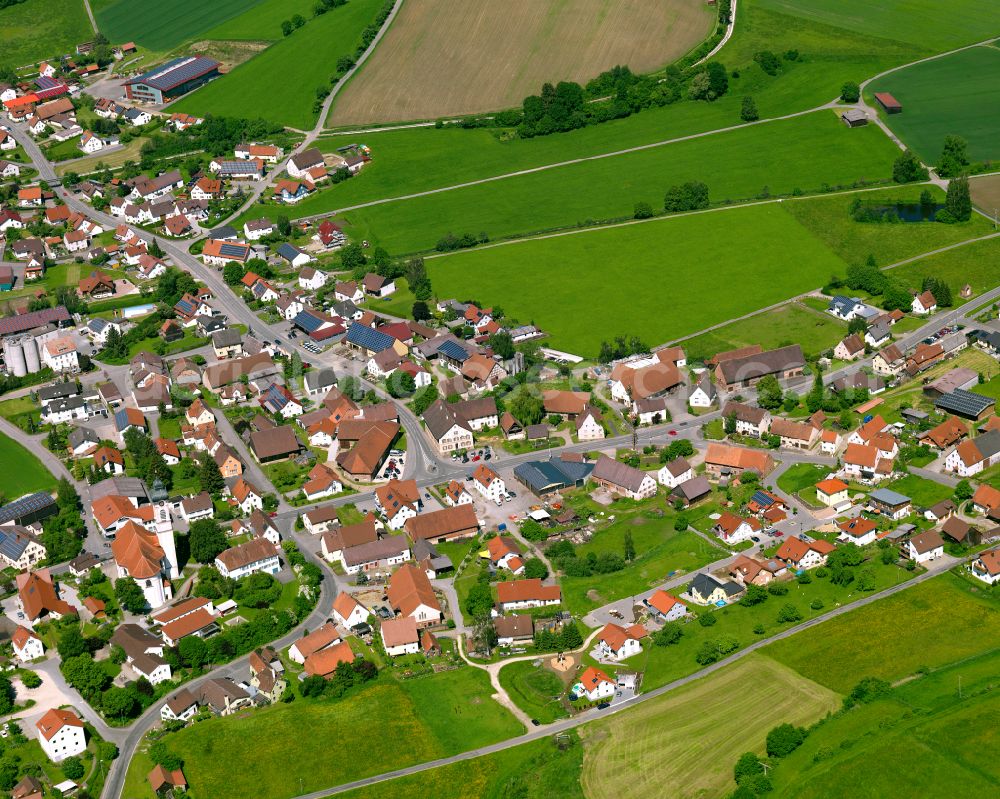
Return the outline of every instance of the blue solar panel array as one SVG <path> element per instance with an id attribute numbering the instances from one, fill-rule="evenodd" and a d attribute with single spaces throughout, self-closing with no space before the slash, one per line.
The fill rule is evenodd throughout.
<path id="1" fill-rule="evenodd" d="M 43 492 L 38 492 L 21 498 L 0 508 L 0 526 L 51 506 L 55 506 L 55 501 L 50 495 Z"/>
<path id="2" fill-rule="evenodd" d="M 346 336 L 348 343 L 371 352 L 380 352 L 394 345 L 395 339 L 384 333 L 356 322 L 349 327 Z"/>
<path id="3" fill-rule="evenodd" d="M 255 174 L 260 171 L 258 166 L 254 161 L 248 160 L 235 160 L 233 161 L 224 161 L 220 163 L 220 173 L 224 175 L 240 175 Z"/>
<path id="4" fill-rule="evenodd" d="M 9 528 L 7 529 L 0 529 L 0 553 L 10 560 L 15 562 L 19 560 L 23 554 L 29 542 L 29 538 L 25 534 L 20 534 L 14 530 Z"/>
<path id="5" fill-rule="evenodd" d="M 219 250 L 221 255 L 228 257 L 244 258 L 248 255 L 249 249 L 246 245 L 242 245 L 231 243 L 226 243 L 221 245 Z"/>
<path id="6" fill-rule="evenodd" d="M 750 501 L 755 503 L 759 506 L 764 507 L 768 507 L 774 503 L 774 499 L 765 492 L 758 490 L 752 496 Z"/>
<path id="7" fill-rule="evenodd" d="M 280 245 L 277 249 L 278 255 L 287 260 L 292 261 L 302 253 L 302 251 L 290 244 L 286 242 Z"/>
<path id="8" fill-rule="evenodd" d="M 323 324 L 323 320 L 319 318 L 310 312 L 305 310 L 297 314 L 292 323 L 308 333 L 316 332 Z"/>
<path id="9" fill-rule="evenodd" d="M 438 348 L 438 352 L 447 357 L 459 362 L 464 362 L 470 357 L 468 352 L 455 341 L 449 339 Z"/>
<path id="10" fill-rule="evenodd" d="M 180 57 L 148 72 L 138 78 L 133 79 L 128 83 L 142 83 L 162 91 L 169 90 L 219 67 L 219 62 L 203 57 L 196 57 L 189 60 L 185 57 Z"/>

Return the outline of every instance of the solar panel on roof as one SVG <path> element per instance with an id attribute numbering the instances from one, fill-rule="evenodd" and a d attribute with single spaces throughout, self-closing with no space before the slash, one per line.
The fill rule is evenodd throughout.
<path id="1" fill-rule="evenodd" d="M 467 360 L 470 356 L 458 343 L 452 340 L 448 340 L 438 348 L 438 352 L 456 361 L 463 362 Z"/>
<path id="2" fill-rule="evenodd" d="M 296 315 L 293 323 L 308 333 L 311 333 L 319 329 L 323 323 L 323 321 L 307 311 L 303 311 Z"/>
<path id="3" fill-rule="evenodd" d="M 353 323 L 346 334 L 348 342 L 372 352 L 380 352 L 394 345 L 395 339 L 382 332 L 358 323 Z"/>
<path id="4" fill-rule="evenodd" d="M 242 245 L 228 243 L 220 245 L 220 254 L 229 257 L 244 257 L 247 252 L 247 247 Z"/>
<path id="5" fill-rule="evenodd" d="M 994 403 L 993 399 L 982 395 L 960 389 L 957 389 L 937 399 L 935 406 L 961 415 L 972 416 L 977 416 L 987 409 Z"/>
<path id="6" fill-rule="evenodd" d="M 39 492 L 21 498 L 0 508 L 0 525 L 4 524 L 47 507 L 56 504 L 51 496 L 43 492 Z"/>

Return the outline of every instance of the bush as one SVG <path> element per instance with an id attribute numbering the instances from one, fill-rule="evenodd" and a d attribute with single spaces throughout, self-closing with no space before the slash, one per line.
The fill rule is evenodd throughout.
<path id="1" fill-rule="evenodd" d="M 39 687 L 42 683 L 42 679 L 34 672 L 26 672 L 22 677 L 22 683 L 26 688 L 33 689 Z"/>
<path id="2" fill-rule="evenodd" d="M 848 81 L 843 84 L 840 97 L 844 102 L 851 103 L 856 103 L 860 98 L 860 87 L 856 82 Z"/>
<path id="3" fill-rule="evenodd" d="M 678 643 L 683 635 L 683 628 L 678 622 L 671 622 L 666 624 L 652 635 L 653 643 L 659 646 L 666 646 Z"/>
<path id="4" fill-rule="evenodd" d="M 868 704 L 889 694 L 892 689 L 890 683 L 885 680 L 874 677 L 865 677 L 858 683 L 847 698 L 845 698 L 845 705 L 850 706 L 857 704 Z"/>
<path id="5" fill-rule="evenodd" d="M 85 773 L 85 768 L 83 763 L 79 757 L 75 756 L 71 756 L 64 759 L 61 764 L 61 768 L 65 776 L 71 780 L 77 780 L 83 777 Z"/>
<path id="6" fill-rule="evenodd" d="M 713 626 L 717 623 L 717 619 L 714 613 L 707 613 L 699 616 L 698 620 L 700 625 L 707 628 Z"/>
<path id="7" fill-rule="evenodd" d="M 790 603 L 783 605 L 779 611 L 777 618 L 778 623 L 790 623 L 799 621 L 803 618 L 801 612 L 793 604 Z"/>
<path id="8" fill-rule="evenodd" d="M 741 784 L 745 778 L 755 776 L 764 773 L 764 768 L 757 755 L 751 752 L 748 752 L 741 755 L 734 768 L 734 779 L 737 784 Z"/>
<path id="9" fill-rule="evenodd" d="M 767 586 L 767 591 L 770 595 L 777 596 L 785 596 L 788 592 L 787 586 L 783 583 L 773 581 Z"/>
<path id="10" fill-rule="evenodd" d="M 767 600 L 768 596 L 768 591 L 761 586 L 752 584 L 747 586 L 744 596 L 739 600 L 739 604 L 749 607 L 760 604 Z"/>
<path id="11" fill-rule="evenodd" d="M 769 757 L 785 757 L 800 746 L 806 737 L 806 729 L 786 723 L 773 728 L 768 734 L 766 740 L 766 751 Z"/>

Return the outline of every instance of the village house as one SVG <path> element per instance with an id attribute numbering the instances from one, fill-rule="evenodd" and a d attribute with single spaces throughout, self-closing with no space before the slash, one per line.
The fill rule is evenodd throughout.
<path id="1" fill-rule="evenodd" d="M 903 546 L 903 556 L 920 564 L 936 560 L 944 556 L 944 543 L 939 533 L 933 529 L 913 536 L 906 541 Z"/>
<path id="2" fill-rule="evenodd" d="M 587 698 L 589 702 L 598 702 L 613 697 L 617 689 L 617 684 L 601 670 L 591 666 L 586 669 L 580 677 L 578 682 L 573 686 L 572 691 L 575 695 Z"/>
<path id="3" fill-rule="evenodd" d="M 767 410 L 742 403 L 731 401 L 726 403 L 722 411 L 723 418 L 734 420 L 736 434 L 761 438 L 769 432 L 772 424 L 772 416 Z"/>
<path id="4" fill-rule="evenodd" d="M 487 551 L 491 566 L 495 569 L 506 569 L 516 576 L 524 572 L 524 561 L 521 548 L 516 539 L 510 536 L 499 535 L 491 539 L 487 545 Z"/>
<path id="5" fill-rule="evenodd" d="M 613 623 L 608 623 L 597 635 L 597 647 L 601 660 L 621 661 L 640 653 L 642 649 L 641 640 L 648 636 L 648 631 L 642 625 L 636 624 L 626 627 Z"/>
<path id="6" fill-rule="evenodd" d="M 499 609 L 504 613 L 508 611 L 557 605 L 561 603 L 561 590 L 558 585 L 544 586 L 539 578 L 531 578 L 505 582 L 497 583 L 497 592 Z"/>
<path id="7" fill-rule="evenodd" d="M 704 462 L 708 473 L 715 476 L 728 475 L 737 475 L 746 470 L 756 471 L 760 476 L 764 476 L 774 469 L 775 463 L 772 457 L 766 452 L 759 450 L 731 446 L 713 442 L 708 445 Z"/>
<path id="8" fill-rule="evenodd" d="M 847 483 L 835 478 L 831 478 L 818 482 L 815 486 L 817 498 L 822 505 L 829 507 L 834 507 L 848 501 L 849 497 L 849 487 Z"/>
<path id="9" fill-rule="evenodd" d="M 382 621 L 380 631 L 386 653 L 389 657 L 396 657 L 407 654 L 417 654 L 420 649 L 420 636 L 416 619 L 409 617 L 402 617 Z"/>
<path id="10" fill-rule="evenodd" d="M 86 748 L 86 735 L 84 722 L 71 710 L 59 708 L 50 708 L 35 724 L 38 731 L 37 739 L 44 753 L 52 762 L 59 763 L 69 757 L 80 755 Z"/>
<path id="11" fill-rule="evenodd" d="M 644 602 L 651 615 L 665 623 L 675 621 L 687 615 L 687 608 L 685 604 L 662 589 L 658 589 L 648 598 Z"/>
<path id="12" fill-rule="evenodd" d="M 748 540 L 760 533 L 762 528 L 760 522 L 754 517 L 743 518 L 728 512 L 722 512 L 711 529 L 724 541 L 730 544 L 737 543 Z"/>
<path id="13" fill-rule="evenodd" d="M 681 457 L 668 462 L 659 470 L 657 477 L 659 483 L 671 489 L 673 489 L 685 482 L 694 478 L 694 470 L 686 458 Z"/>
<path id="14" fill-rule="evenodd" d="M 789 536 L 784 539 L 776 554 L 777 558 L 796 570 L 808 570 L 825 565 L 829 554 L 836 548 L 824 539 L 817 539 L 807 542 L 797 536 Z"/>
<path id="15" fill-rule="evenodd" d="M 877 525 L 872 520 L 859 516 L 837 524 L 840 531 L 838 539 L 845 542 L 854 544 L 860 547 L 874 543 L 877 537 Z"/>
<path id="16" fill-rule="evenodd" d="M 719 605 L 727 604 L 735 600 L 745 589 L 737 583 L 732 581 L 722 582 L 706 572 L 699 572 L 692 580 L 687 587 L 686 592 L 693 602 L 702 605 L 714 604 Z"/>
<path id="17" fill-rule="evenodd" d="M 970 572 L 976 578 L 989 585 L 995 585 L 1000 583 L 1000 548 L 993 548 L 988 550 L 981 552 L 977 558 L 971 562 L 969 566 Z"/>
<path id="18" fill-rule="evenodd" d="M 405 564 L 393 573 L 389 581 L 386 593 L 390 605 L 398 616 L 413 619 L 419 628 L 436 625 L 443 620 L 443 612 L 425 572 L 411 564 Z"/>
<path id="19" fill-rule="evenodd" d="M 602 454 L 598 459 L 590 476 L 600 486 L 611 493 L 627 497 L 634 500 L 646 499 L 655 495 L 657 490 L 657 483 L 652 475 L 620 462 Z"/>
<path id="20" fill-rule="evenodd" d="M 334 624 L 327 622 L 298 640 L 289 647 L 288 656 L 292 662 L 302 665 L 309 656 L 341 642 L 341 637 Z"/>
<path id="21" fill-rule="evenodd" d="M 1000 461 L 1000 430 L 993 429 L 973 439 L 966 440 L 959 444 L 945 459 L 945 470 L 953 473 L 962 478 L 972 477 Z"/>

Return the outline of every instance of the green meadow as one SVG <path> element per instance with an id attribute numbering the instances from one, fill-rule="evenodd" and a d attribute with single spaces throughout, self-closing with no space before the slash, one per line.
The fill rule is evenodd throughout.
<path id="1" fill-rule="evenodd" d="M 381 0 L 352 0 L 346 4 L 312 20 L 289 36 L 281 39 L 258 55 L 171 106 L 171 110 L 200 115 L 241 116 L 258 117 L 299 129 L 309 129 L 314 125 L 317 114 L 312 111 L 317 88 L 327 86 L 340 56 L 353 55 L 363 29 L 372 22 L 382 4 Z"/>
<path id="2" fill-rule="evenodd" d="M 911 66 L 874 81 L 865 90 L 870 93 L 886 91 L 894 95 L 904 107 L 902 113 L 884 116 L 886 121 L 896 134 L 928 163 L 936 163 L 946 134 L 960 134 L 968 143 L 969 157 L 974 161 L 988 161 L 1000 158 L 1000 138 L 996 135 L 1000 122 L 1000 50 L 995 46 L 982 46 L 969 49 L 938 59 Z M 1000 20 L 998 22 L 993 34 L 1000 34 Z"/>
<path id="3" fill-rule="evenodd" d="M 344 212 L 343 219 L 361 237 L 378 242 L 395 254 L 429 249 L 445 234 L 485 233 L 492 239 L 574 226 L 590 222 L 631 217 L 636 203 L 643 201 L 658 209 L 669 186 L 697 180 L 707 184 L 712 203 L 751 199 L 761 195 L 819 191 L 825 187 L 850 186 L 859 181 L 872 182 L 888 180 L 896 149 L 876 127 L 849 130 L 830 112 L 822 112 L 596 160 L 590 160 L 479 185 Z M 765 152 L 781 153 L 775 158 L 760 157 Z"/>

